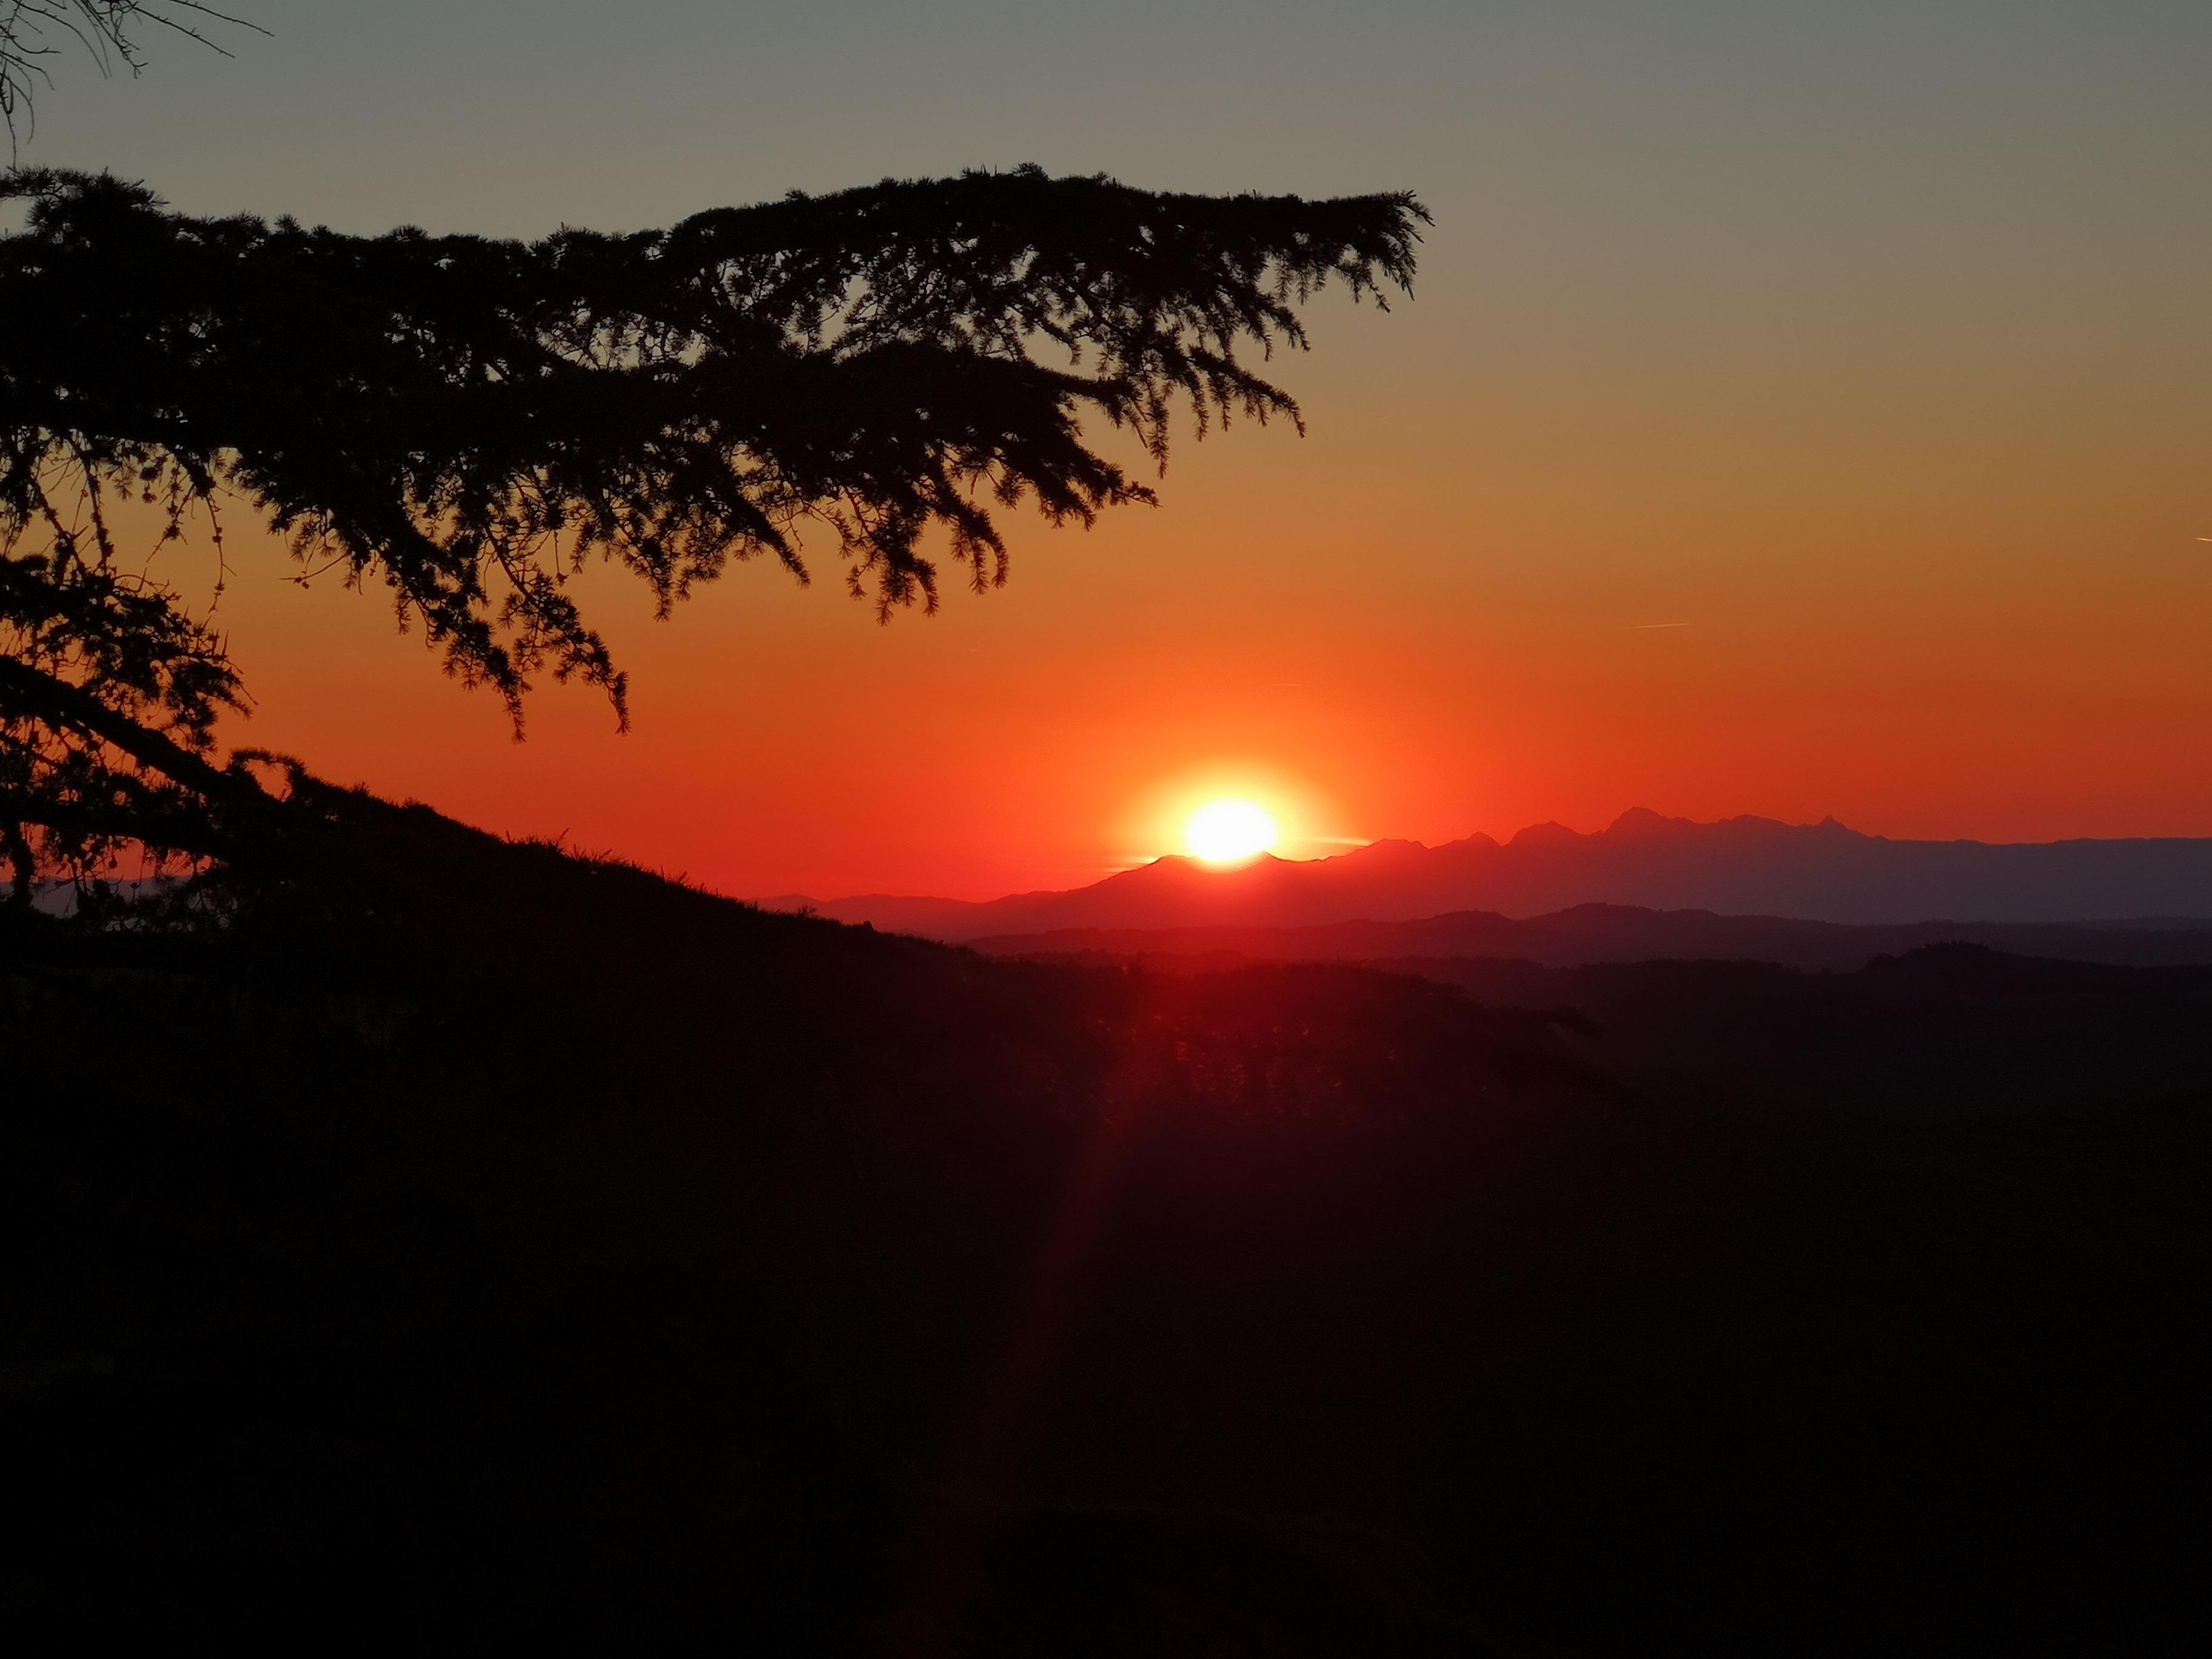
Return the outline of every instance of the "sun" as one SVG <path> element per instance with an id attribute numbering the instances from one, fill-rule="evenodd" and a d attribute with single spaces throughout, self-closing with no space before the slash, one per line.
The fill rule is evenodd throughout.
<path id="1" fill-rule="evenodd" d="M 1231 799 L 1212 801 L 1194 812 L 1184 826 L 1184 841 L 1190 854 L 1206 863 L 1225 864 L 1240 861 L 1272 850 L 1279 841 L 1279 830 L 1271 814 L 1254 801 Z"/>

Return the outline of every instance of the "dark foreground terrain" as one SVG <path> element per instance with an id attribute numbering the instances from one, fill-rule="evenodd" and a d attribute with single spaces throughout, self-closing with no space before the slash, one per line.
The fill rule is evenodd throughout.
<path id="1" fill-rule="evenodd" d="M 2203 1425 L 2212 970 L 2087 968 L 1937 948 L 1833 976 L 1729 964 L 1454 969 L 1494 1007 L 1431 979 L 1330 964 L 1192 972 L 1006 961 L 744 907 L 362 801 L 363 848 L 345 868 L 267 884 L 217 933 L 88 937 L 42 919 L 0 933 L 0 1178 L 5 1184 L 2 1618 L 46 1641 L 159 1632 L 171 1645 L 706 1644 L 776 1652 L 1602 1655 L 1674 1652 L 2202 1652 L 2207 1636 Z"/>

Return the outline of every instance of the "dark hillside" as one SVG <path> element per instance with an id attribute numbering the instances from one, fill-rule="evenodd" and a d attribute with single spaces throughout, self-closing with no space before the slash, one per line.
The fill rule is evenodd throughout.
<path id="1" fill-rule="evenodd" d="M 2212 967 L 2134 968 L 2023 957 L 1964 944 L 1922 947 L 1848 973 L 1809 973 L 1759 962 L 1657 961 L 1547 970 L 1530 963 L 1462 959 L 1385 959 L 1371 965 L 1457 986 L 1492 1007 L 1572 1008 L 1595 1024 L 1598 1050 L 1614 1074 L 1662 1092 L 1673 1088 L 1700 1099 L 1923 1115 L 2097 1115 L 2132 1103 L 2178 1105 L 2203 1097 L 2212 1011 Z"/>
<path id="2" fill-rule="evenodd" d="M 1856 970 L 1881 955 L 1900 955 L 1931 945 L 1970 943 L 2013 955 L 2129 966 L 2212 965 L 2212 928 L 2175 919 L 2071 926 L 1929 921 L 1902 925 L 1861 926 L 1591 903 L 1519 920 L 1492 913 L 1461 912 L 1396 922 L 1355 921 L 1308 927 L 1091 928 L 973 939 L 970 947 L 993 956 L 1146 957 L 1207 957 L 1237 960 L 1369 962 L 1389 958 L 1449 957 L 1526 961 L 1556 969 L 1667 959 L 1757 961 L 1802 969 Z"/>
<path id="3" fill-rule="evenodd" d="M 746 907 L 355 798 L 332 798 L 348 835 L 275 879 L 242 884 L 234 924 L 191 939 L 22 927 L 0 940 L 6 1235 L 4 1395 L 11 1628 L 364 1648 L 437 1641 L 749 1642 L 773 1652 L 1559 1653 L 2185 1647 L 2203 1538 L 2195 1436 L 2207 1241 L 2203 1087 L 2126 1071 L 2063 1113 L 1863 1111 L 1848 1095 L 1781 1105 L 1650 1073 L 1578 1017 L 1481 1007 L 1449 986 L 1348 966 L 1254 967 L 1210 975 L 1008 962 Z M 1917 1015 L 1908 1064 L 1969 1066 L 1942 1018 Z M 1942 963 L 1899 964 L 1921 1012 L 1966 1000 Z M 2057 984 L 2037 1018 L 2057 1029 L 2097 997 Z"/>

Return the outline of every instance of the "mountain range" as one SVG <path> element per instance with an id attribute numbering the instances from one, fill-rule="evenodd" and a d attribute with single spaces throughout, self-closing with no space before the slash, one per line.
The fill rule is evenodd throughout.
<path id="1" fill-rule="evenodd" d="M 1593 834 L 1549 823 L 1525 829 L 1504 843 L 1483 833 L 1433 848 L 1407 840 L 1380 841 L 1334 858 L 1295 861 L 1267 856 L 1225 870 L 1169 856 L 1073 890 L 1024 893 L 985 902 L 874 894 L 824 902 L 792 894 L 756 900 L 765 909 L 809 909 L 831 919 L 959 943 L 1085 929 L 1321 927 L 1352 921 L 1405 922 L 1474 911 L 1525 920 L 1594 904 L 1867 927 L 1939 921 L 2031 925 L 2202 919 L 2212 926 L 2212 838 L 2078 839 L 2042 843 L 1909 841 L 1860 834 L 1829 818 L 1808 826 L 1747 816 L 1703 823 L 1638 808 Z"/>

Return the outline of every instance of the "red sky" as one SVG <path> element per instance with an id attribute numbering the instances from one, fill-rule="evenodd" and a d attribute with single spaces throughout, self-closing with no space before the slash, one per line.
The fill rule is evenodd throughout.
<path id="1" fill-rule="evenodd" d="M 1785 433 L 1688 428 L 1650 410 L 1580 445 L 1559 433 L 1562 413 L 1414 385 L 1362 395 L 1363 352 L 1413 357 L 1427 319 L 1417 305 L 1382 325 L 1341 311 L 1324 315 L 1317 362 L 1293 368 L 1313 411 L 1312 435 L 1238 430 L 1179 455 L 1162 509 L 1123 513 L 1088 534 L 1022 525 L 1010 586 L 878 626 L 828 568 L 809 590 L 766 565 L 743 566 L 662 624 L 611 575 L 595 596 L 634 678 L 635 730 L 623 738 L 592 694 L 547 687 L 532 703 L 528 741 L 514 744 L 495 702 L 446 682 L 373 597 L 283 585 L 278 558 L 246 559 L 226 608 L 261 703 L 252 738 L 310 756 L 319 767 L 507 830 L 568 836 L 742 893 L 924 890 L 964 897 L 1077 883 L 1173 845 L 1176 813 L 1211 788 L 1250 793 L 1279 807 L 1295 854 L 1327 853 L 1326 837 L 1444 839 L 1552 818 L 1594 828 L 1632 804 L 1703 818 L 1745 811 L 1909 836 L 2212 834 L 2212 544 L 2197 542 L 2181 469 L 2151 447 L 2106 450 L 2099 483 L 2038 470 L 2016 433 L 1941 435 L 1946 410 L 1904 410 L 1887 454 Z"/>
<path id="2" fill-rule="evenodd" d="M 611 31 L 597 8 L 520 39 L 492 13 L 493 9 L 293 7 L 231 58 L 166 55 L 139 81 L 71 80 L 44 106 L 30 163 L 115 167 L 194 211 L 286 211 L 362 232 L 404 221 L 506 234 L 659 223 L 712 204 L 1021 160 L 1178 190 L 1415 188 L 1437 212 L 1417 300 L 1385 319 L 1330 295 L 1313 312 L 1314 354 L 1275 366 L 1310 413 L 1311 436 L 1243 428 L 1179 451 L 1159 510 L 1124 512 L 1086 535 L 1018 521 L 1012 586 L 878 628 L 829 563 L 804 591 L 772 567 L 742 567 L 661 625 L 618 580 L 597 584 L 598 615 L 632 673 L 636 729 L 624 738 L 590 694 L 546 688 L 517 746 L 495 701 L 447 683 L 374 597 L 286 586 L 283 554 L 240 534 L 223 613 L 261 708 L 240 736 L 483 824 L 618 852 L 741 894 L 907 890 L 967 896 L 1079 883 L 1172 844 L 1176 809 L 1214 784 L 1246 787 L 1281 807 L 1295 854 L 1381 835 L 1437 841 L 1552 818 L 1591 829 L 1634 804 L 1702 818 L 1747 811 L 1915 837 L 2211 835 L 2212 491 L 2212 221 L 2199 210 L 2212 152 L 2212 9 L 2142 1 L 1745 7 L 1727 0 L 1371 6 L 1036 8 L 975 0 L 972 30 L 861 0 L 783 10 L 641 6 Z M 1100 72 L 1133 29 L 1180 43 L 1138 75 Z"/>

